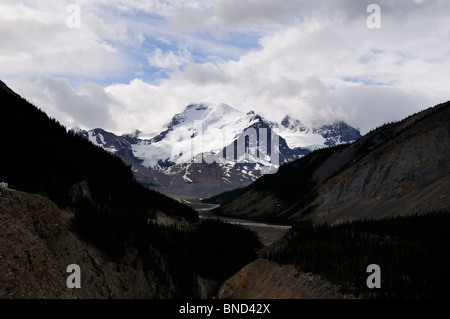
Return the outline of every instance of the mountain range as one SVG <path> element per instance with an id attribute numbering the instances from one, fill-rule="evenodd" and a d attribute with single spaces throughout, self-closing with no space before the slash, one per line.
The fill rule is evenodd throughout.
<path id="1" fill-rule="evenodd" d="M 280 167 L 276 174 L 263 176 L 248 187 L 239 189 L 213 197 L 206 201 L 222 205 L 214 212 L 222 215 L 252 219 L 264 219 L 288 222 L 293 222 L 307 219 L 317 223 L 333 223 L 354 220 L 421 213 L 439 210 L 447 210 L 450 206 L 450 101 L 413 115 L 401 121 L 386 124 L 372 131 L 353 143 L 317 150 L 298 160 Z"/>
<path id="2" fill-rule="evenodd" d="M 331 124 L 306 127 L 302 122 L 287 115 L 280 123 L 267 120 L 252 111 L 243 113 L 226 104 L 199 103 L 188 105 L 183 112 L 174 115 L 158 133 L 148 134 L 137 130 L 132 133 L 119 136 L 99 128 L 88 131 L 73 127 L 72 132 L 82 136 L 98 146 L 121 157 L 132 169 L 138 181 L 165 193 L 199 197 L 209 197 L 225 191 L 248 185 L 263 175 L 275 172 L 279 166 L 300 158 L 315 149 L 353 142 L 361 137 L 360 131 L 339 120 Z"/>

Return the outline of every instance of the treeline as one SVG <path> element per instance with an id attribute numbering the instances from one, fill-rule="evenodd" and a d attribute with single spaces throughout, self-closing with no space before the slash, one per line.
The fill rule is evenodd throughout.
<path id="1" fill-rule="evenodd" d="M 430 298 L 449 298 L 450 272 L 450 233 L 448 229 L 450 222 L 450 214 L 442 211 L 413 216 L 349 222 L 333 226 L 325 225 L 316 225 L 306 222 L 293 226 L 279 248 L 268 252 L 267 258 L 283 264 L 294 264 L 300 271 L 316 273 L 341 286 L 343 292 L 367 298 L 399 298 L 403 299 Z M 369 264 L 378 264 L 381 269 L 381 289 L 368 289 L 366 282 L 367 278 L 370 274 L 365 272 Z"/>

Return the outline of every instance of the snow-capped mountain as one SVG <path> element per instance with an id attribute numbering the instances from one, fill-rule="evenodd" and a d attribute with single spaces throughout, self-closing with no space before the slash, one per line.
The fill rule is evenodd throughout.
<path id="1" fill-rule="evenodd" d="M 310 128 L 305 126 L 298 120 L 286 116 L 280 124 L 269 121 L 252 111 L 243 113 L 226 104 L 216 105 L 203 103 L 188 105 L 183 112 L 174 115 L 158 134 L 146 134 L 138 130 L 132 133 L 119 136 L 101 129 L 86 131 L 75 128 L 71 131 L 88 139 L 93 143 L 123 158 L 132 168 L 139 181 L 150 186 L 159 185 L 161 190 L 202 197 L 249 184 L 262 175 L 276 170 L 278 166 L 296 159 L 307 154 L 316 148 L 351 142 L 361 136 L 359 131 L 342 122 Z"/>
<path id="2" fill-rule="evenodd" d="M 175 115 L 168 123 L 164 125 L 164 130 L 159 134 L 148 140 L 141 140 L 134 144 L 133 149 L 136 157 L 143 159 L 143 165 L 151 168 L 170 172 L 170 169 L 173 164 L 182 164 L 188 162 L 200 154 L 205 153 L 217 153 L 236 139 L 237 135 L 256 122 L 250 115 L 246 115 L 231 107 L 225 104 L 220 104 L 216 106 L 209 104 L 192 104 L 187 106 L 183 112 Z"/>
<path id="3" fill-rule="evenodd" d="M 282 120 L 280 133 L 285 139 L 289 146 L 293 148 L 298 147 L 306 147 L 312 150 L 317 148 L 321 148 L 327 146 L 333 146 L 341 144 L 350 143 L 360 138 L 361 136 L 360 131 L 341 121 L 337 121 L 331 124 L 321 125 L 317 125 L 310 127 L 306 127 L 302 122 L 287 115 Z"/>

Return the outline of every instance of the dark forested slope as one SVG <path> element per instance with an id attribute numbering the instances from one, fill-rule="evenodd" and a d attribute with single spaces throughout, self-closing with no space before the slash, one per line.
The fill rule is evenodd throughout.
<path id="1" fill-rule="evenodd" d="M 17 95 L 10 92 L 5 89 L 0 89 L 0 134 L 1 138 L 0 179 L 9 183 L 12 187 L 32 193 L 39 193 L 48 197 L 59 205 L 64 206 L 73 206 L 82 198 L 88 198 L 100 205 L 130 207 L 132 211 L 149 213 L 148 208 L 162 211 L 168 215 L 181 216 L 190 221 L 195 221 L 197 217 L 195 212 L 185 206 L 162 195 L 144 188 L 136 182 L 129 167 L 125 165 L 121 159 L 93 145 L 81 137 L 68 133 L 65 127 Z"/>

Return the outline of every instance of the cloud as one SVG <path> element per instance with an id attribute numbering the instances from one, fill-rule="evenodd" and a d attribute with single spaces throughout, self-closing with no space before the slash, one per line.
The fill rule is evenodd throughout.
<path id="1" fill-rule="evenodd" d="M 37 76 L 41 74 L 49 74 L 69 76 L 82 76 L 86 78 L 98 78 L 114 72 L 120 71 L 129 66 L 129 62 L 117 48 L 119 44 L 140 46 L 144 40 L 143 34 L 131 32 L 122 21 L 112 23 L 99 17 L 96 6 L 91 5 L 88 1 L 80 1 L 80 28 L 69 28 L 66 22 L 73 12 L 67 12 L 68 5 L 73 1 L 61 1 L 51 0 L 49 1 L 28 1 L 21 3 L 14 1 L 8 1 L 0 3 L 0 40 L 2 44 L 0 51 L 0 67 L 4 76 Z"/>
<path id="2" fill-rule="evenodd" d="M 388 121 L 397 120 L 422 109 L 450 99 L 448 88 L 450 64 L 450 26 L 448 22 L 450 2 L 437 0 L 415 1 L 410 0 L 380 1 L 382 29 L 368 29 L 366 23 L 368 1 L 356 2 L 352 0 L 320 1 L 293 0 L 279 1 L 196 0 L 154 1 L 97 0 L 80 2 L 84 11 L 81 31 L 54 27 L 65 23 L 65 7 L 59 4 L 53 12 L 43 4 L 20 7 L 12 2 L 0 8 L 0 39 L 5 45 L 0 48 L 0 66 L 5 76 L 25 78 L 33 74 L 39 78 L 35 81 L 20 80 L 7 82 L 28 98 L 33 97 L 38 105 L 44 107 L 67 125 L 74 124 L 89 128 L 102 126 L 119 133 L 138 128 L 145 131 L 155 131 L 190 102 L 223 102 L 245 111 L 252 109 L 273 120 L 279 120 L 288 113 L 306 123 L 345 120 L 365 132 Z M 107 79 L 111 75 L 122 74 L 127 81 L 106 81 L 101 84 L 82 84 L 74 90 L 70 84 L 100 77 Z M 134 78 L 137 71 L 153 79 Z M 128 67 L 141 63 L 141 68 Z M 71 98 L 75 103 L 65 103 Z"/>
<path id="3" fill-rule="evenodd" d="M 167 87 L 171 88 L 171 96 L 182 105 L 198 99 L 217 103 L 224 102 L 247 111 L 250 107 L 271 118 L 278 119 L 288 112 L 307 122 L 340 119 L 346 120 L 359 127 L 365 132 L 388 121 L 396 120 L 430 106 L 449 99 L 448 89 L 441 84 L 448 82 L 449 57 L 450 45 L 441 41 L 449 36 L 448 24 L 437 8 L 438 2 L 434 2 L 435 6 L 426 8 L 427 15 L 420 17 L 417 10 L 403 8 L 395 15 L 389 10 L 383 28 L 377 31 L 366 28 L 364 10 L 359 16 L 350 10 L 351 19 L 342 19 L 341 15 L 334 16 L 325 14 L 309 16 L 260 39 L 260 49 L 248 52 L 235 61 L 213 64 L 192 64 L 164 81 L 157 91 L 163 94 Z M 412 20 L 399 18 L 405 12 L 416 18 Z"/>
<path id="4" fill-rule="evenodd" d="M 159 48 L 155 48 L 151 55 L 148 58 L 148 63 L 152 66 L 162 69 L 176 70 L 183 66 L 194 62 L 194 61 L 189 49 L 189 44 L 185 42 L 180 42 L 178 45 L 177 51 L 168 50 L 167 52 L 163 52 L 163 50 Z"/>
<path id="5" fill-rule="evenodd" d="M 31 83 L 26 80 L 19 79 L 11 82 L 10 86 L 14 91 L 18 92 L 27 97 L 29 101 L 45 111 L 49 116 L 57 119 L 69 128 L 76 126 L 80 126 L 84 128 L 102 127 L 106 129 L 115 130 L 118 128 L 118 122 L 113 117 L 112 113 L 117 104 L 113 97 L 108 95 L 104 89 L 92 83 L 86 83 L 79 87 L 77 92 L 70 86 L 68 80 L 63 78 L 54 78 L 47 75 L 42 75 L 35 82 Z"/>

